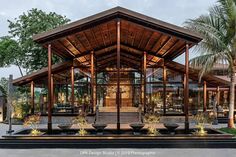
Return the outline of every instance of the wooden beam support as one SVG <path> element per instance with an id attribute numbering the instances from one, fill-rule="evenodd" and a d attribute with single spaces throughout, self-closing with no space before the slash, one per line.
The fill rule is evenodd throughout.
<path id="1" fill-rule="evenodd" d="M 74 96 L 74 66 L 72 66 L 71 69 L 71 105 L 73 109 L 74 112 L 74 99 L 75 101 Z"/>
<path id="2" fill-rule="evenodd" d="M 61 40 L 58 40 L 57 43 L 61 45 L 74 59 L 75 55 L 74 56 L 73 52 L 71 52 L 71 51 L 68 47 L 67 48 Z"/>
<path id="3" fill-rule="evenodd" d="M 98 80 L 97 76 L 98 72 L 97 74 L 97 69 L 95 71 L 95 106 L 97 106 L 98 100 L 98 91 L 97 78 Z M 97 62 L 95 62 L 96 66 L 97 67 Z"/>
<path id="4" fill-rule="evenodd" d="M 52 101 L 52 78 L 51 80 L 52 74 L 52 57 L 51 44 L 49 44 L 48 47 L 48 110 L 47 108 L 48 112 L 48 132 L 49 134 L 52 133 L 52 104 L 53 106 Z"/>
<path id="5" fill-rule="evenodd" d="M 68 102 L 69 91 L 68 86 L 68 81 L 66 76 L 66 102 Z"/>
<path id="6" fill-rule="evenodd" d="M 202 83 L 198 82 L 198 96 L 197 109 L 199 109 L 200 105 L 201 97 L 200 92 L 201 94 L 201 84 Z"/>
<path id="7" fill-rule="evenodd" d="M 204 81 L 203 88 L 203 112 L 206 112 L 207 108 L 207 85 L 206 81 Z"/>
<path id="8" fill-rule="evenodd" d="M 83 57 L 90 54 L 92 52 L 90 51 L 85 51 L 87 52 L 83 52 L 74 56 L 76 57 L 74 58 L 78 58 Z"/>
<path id="9" fill-rule="evenodd" d="M 180 40 L 178 38 L 167 51 L 166 49 L 166 51 L 163 55 L 162 54 L 163 58 L 175 47 L 178 42 L 180 42 Z"/>
<path id="10" fill-rule="evenodd" d="M 144 96 L 144 100 L 143 104 L 144 108 L 144 113 L 146 113 L 146 100 L 147 102 L 146 95 L 146 68 L 147 64 L 146 66 L 147 62 L 147 54 L 144 50 L 143 63 L 143 76 L 144 74 L 143 82 L 143 86 L 144 92 L 143 90 Z"/>
<path id="11" fill-rule="evenodd" d="M 167 76 L 166 67 L 164 63 L 163 65 L 163 113 L 165 116 L 166 112 L 166 88 Z"/>
<path id="12" fill-rule="evenodd" d="M 31 114 L 34 114 L 35 105 L 34 100 L 34 95 L 35 97 L 34 92 L 34 81 L 31 81 L 31 87 L 30 85 L 31 89 L 30 87 L 31 97 Z"/>
<path id="13" fill-rule="evenodd" d="M 221 87 L 217 86 L 217 104 L 220 105 L 220 88 Z"/>
<path id="14" fill-rule="evenodd" d="M 53 108 L 54 100 L 54 74 L 52 74 L 51 77 L 51 97 L 52 101 L 51 99 L 52 103 L 51 101 L 52 107 L 50 108 Z"/>
<path id="15" fill-rule="evenodd" d="M 187 134 L 189 131 L 189 112 L 188 114 L 189 110 L 189 45 L 187 42 L 186 46 L 185 57 L 185 77 L 184 81 L 185 79 L 184 86 L 184 105 L 185 121 L 185 130 Z"/>
<path id="16" fill-rule="evenodd" d="M 160 54 L 158 53 L 162 51 L 162 50 L 169 42 L 170 41 L 172 40 L 172 37 L 169 37 L 165 42 L 165 43 L 160 46 L 156 52 L 156 54 Z"/>
<path id="17" fill-rule="evenodd" d="M 91 104 L 92 114 L 94 111 L 94 106 L 95 108 L 94 101 L 94 51 L 91 51 Z"/>
<path id="18" fill-rule="evenodd" d="M 117 22 L 117 92 L 116 94 L 117 98 L 116 96 L 117 108 L 117 132 L 120 133 L 120 105 L 121 101 L 120 103 L 121 98 L 120 85 L 120 46 L 121 48 L 120 39 L 121 41 L 120 36 L 120 19 L 118 19 Z"/>
<path id="19" fill-rule="evenodd" d="M 67 41 L 75 50 L 76 48 L 77 53 L 80 54 L 81 54 L 81 51 L 77 48 L 75 44 L 71 42 L 71 41 L 68 37 L 64 39 Z"/>

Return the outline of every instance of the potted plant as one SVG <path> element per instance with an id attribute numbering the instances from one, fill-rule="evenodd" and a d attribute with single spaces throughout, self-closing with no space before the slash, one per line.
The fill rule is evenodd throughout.
<path id="1" fill-rule="evenodd" d="M 195 120 L 197 130 L 193 133 L 196 135 L 198 135 L 203 136 L 207 134 L 207 131 L 205 129 L 205 125 L 208 121 L 209 123 L 211 119 L 210 119 L 208 114 L 206 113 L 200 113 L 196 115 L 192 118 Z"/>
<path id="2" fill-rule="evenodd" d="M 160 134 L 158 130 L 156 129 L 155 124 L 159 123 L 160 121 L 160 116 L 156 114 L 146 114 L 144 118 L 144 122 L 148 124 L 148 134 L 151 135 L 158 135 Z"/>
<path id="3" fill-rule="evenodd" d="M 77 125 L 79 128 L 78 134 L 81 136 L 85 136 L 87 133 L 87 131 L 85 129 L 86 125 L 88 124 L 86 118 L 85 120 L 85 116 L 81 115 L 78 115 L 74 120 L 73 118 L 73 124 Z"/>
<path id="4" fill-rule="evenodd" d="M 34 115 L 32 115 L 25 118 L 24 122 L 24 126 L 30 127 L 31 128 L 31 132 L 30 132 L 32 136 L 35 136 L 42 135 L 42 133 L 38 128 L 38 126 L 40 122 L 40 115 L 38 114 Z"/>

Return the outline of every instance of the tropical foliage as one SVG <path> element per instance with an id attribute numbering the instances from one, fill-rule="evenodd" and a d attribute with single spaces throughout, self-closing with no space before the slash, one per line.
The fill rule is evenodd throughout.
<path id="1" fill-rule="evenodd" d="M 229 116 L 229 120 L 228 127 L 234 127 L 234 122 L 233 118 L 234 110 L 235 90 L 234 88 L 235 84 L 236 62 L 236 0 L 218 0 L 217 4 L 209 8 L 209 13 L 205 15 L 201 15 L 201 16 L 195 19 L 188 20 L 186 23 L 186 27 L 191 30 L 194 30 L 202 35 L 203 41 L 195 49 L 201 54 L 190 61 L 193 67 L 201 67 L 200 78 L 206 73 L 210 71 L 215 63 L 220 62 L 228 63 L 229 67 L 229 72 L 231 80 L 230 93 Z"/>
<path id="2" fill-rule="evenodd" d="M 36 136 L 41 134 L 40 130 L 38 128 L 40 121 L 40 115 L 38 114 L 36 115 L 32 115 L 26 118 L 25 117 L 24 124 L 25 127 L 29 127 L 33 130 L 31 130 L 31 134 L 32 136 Z"/>
<path id="3" fill-rule="evenodd" d="M 7 88 L 8 84 L 8 80 L 6 78 L 2 77 L 0 80 L 0 91 L 2 92 L 3 96 L 7 97 L 5 96 L 7 96 L 7 92 L 8 86 Z"/>
<path id="4" fill-rule="evenodd" d="M 147 125 L 148 123 L 148 129 L 147 127 L 148 131 L 148 134 L 151 135 L 156 135 L 160 134 L 158 130 L 156 128 L 156 124 L 160 122 L 160 116 L 156 114 L 146 114 L 144 117 L 144 121 Z"/>
<path id="5" fill-rule="evenodd" d="M 78 134 L 81 136 L 85 136 L 87 134 L 87 130 L 86 132 L 85 128 L 88 124 L 86 119 L 84 115 L 79 115 L 73 119 L 73 124 L 78 125 L 79 129 Z"/>

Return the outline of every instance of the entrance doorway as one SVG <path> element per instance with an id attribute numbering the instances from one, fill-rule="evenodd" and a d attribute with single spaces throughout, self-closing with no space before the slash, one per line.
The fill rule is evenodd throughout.
<path id="1" fill-rule="evenodd" d="M 121 72 L 120 85 L 120 99 L 121 103 L 120 104 L 120 108 L 125 108 L 138 107 L 141 102 L 141 89 L 139 74 L 137 76 L 136 72 L 130 72 L 126 71 L 128 72 Z M 116 108 L 117 90 L 117 85 L 116 72 L 108 72 L 105 74 L 98 74 L 97 85 L 97 104 L 101 107 L 112 108 Z M 101 79 L 100 78 L 99 76 L 105 76 L 105 78 Z"/>

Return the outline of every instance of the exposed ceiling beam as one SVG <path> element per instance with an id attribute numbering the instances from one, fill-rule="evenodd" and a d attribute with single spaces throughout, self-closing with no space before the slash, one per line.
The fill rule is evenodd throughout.
<path id="1" fill-rule="evenodd" d="M 178 42 L 180 42 L 180 40 L 178 38 L 167 51 L 166 49 L 166 51 L 163 55 L 164 58 L 166 55 L 167 54 L 175 47 Z"/>
<path id="2" fill-rule="evenodd" d="M 61 40 L 56 41 L 60 44 L 58 45 L 61 45 L 72 57 L 76 57 L 75 56 L 64 44 Z"/>
<path id="3" fill-rule="evenodd" d="M 156 54 L 159 54 L 162 50 L 169 42 L 170 41 L 172 40 L 172 37 L 169 37 L 165 42 L 165 43 L 160 46 L 156 52 Z"/>

